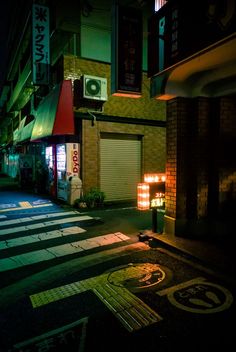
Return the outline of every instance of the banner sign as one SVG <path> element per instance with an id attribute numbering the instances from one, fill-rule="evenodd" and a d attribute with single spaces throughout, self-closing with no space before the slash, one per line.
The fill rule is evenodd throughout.
<path id="1" fill-rule="evenodd" d="M 32 7 L 32 73 L 33 83 L 36 85 L 49 85 L 49 78 L 50 56 L 50 47 L 49 24 L 49 8 L 38 4 L 33 4 Z"/>
<path id="2" fill-rule="evenodd" d="M 79 147 L 80 147 L 79 143 L 67 143 L 67 177 L 72 176 L 79 176 L 80 170 L 80 151 Z"/>
<path id="3" fill-rule="evenodd" d="M 112 65 L 111 69 L 112 81 L 112 95 L 122 95 L 129 94 L 129 96 L 139 97 L 141 96 L 142 74 L 142 44 L 143 40 L 142 25 L 142 13 L 139 9 L 128 7 L 121 7 L 117 5 L 114 5 L 113 10 L 114 11 L 112 27 Z"/>

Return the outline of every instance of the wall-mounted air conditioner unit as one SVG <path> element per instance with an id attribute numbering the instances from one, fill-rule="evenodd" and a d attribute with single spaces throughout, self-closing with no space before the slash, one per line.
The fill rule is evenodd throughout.
<path id="1" fill-rule="evenodd" d="M 88 75 L 83 75 L 83 98 L 101 101 L 106 101 L 107 99 L 107 78 L 100 77 Z"/>

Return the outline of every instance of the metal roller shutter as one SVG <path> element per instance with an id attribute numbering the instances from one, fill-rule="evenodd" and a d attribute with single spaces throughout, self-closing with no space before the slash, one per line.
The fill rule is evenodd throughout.
<path id="1" fill-rule="evenodd" d="M 132 200 L 136 199 L 137 182 L 140 182 L 141 168 L 141 140 L 137 138 L 135 139 L 119 139 L 101 138 L 100 143 L 100 182 L 101 190 L 106 193 L 106 201 L 128 200 Z"/>

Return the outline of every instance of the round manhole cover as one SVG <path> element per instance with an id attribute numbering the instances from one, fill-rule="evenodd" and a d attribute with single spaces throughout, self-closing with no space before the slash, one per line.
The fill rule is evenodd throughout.
<path id="1" fill-rule="evenodd" d="M 161 283 L 166 280 L 170 273 L 169 269 L 163 267 L 157 264 L 147 263 L 139 263 L 135 264 L 132 263 L 125 265 L 114 268 L 110 272 L 107 279 L 110 284 L 117 286 L 124 287 L 134 292 L 136 291 L 153 288 Z"/>

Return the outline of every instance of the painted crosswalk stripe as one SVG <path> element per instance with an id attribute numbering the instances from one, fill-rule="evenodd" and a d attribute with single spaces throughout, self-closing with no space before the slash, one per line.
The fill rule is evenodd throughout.
<path id="1" fill-rule="evenodd" d="M 73 254 L 84 251 L 92 249 L 97 247 L 101 247 L 113 244 L 119 242 L 121 242 L 129 240 L 129 237 L 119 232 L 115 233 L 109 234 L 95 237 L 84 240 L 69 243 L 35 251 L 30 252 L 2 259 L 0 259 L 0 272 L 2 272 L 13 269 L 36 263 L 53 259 L 67 255 Z"/>
<path id="2" fill-rule="evenodd" d="M 30 235 L 12 239 L 7 240 L 3 241 L 0 241 L 0 250 L 7 249 L 24 245 L 32 243 L 35 243 L 50 240 L 52 239 L 64 237 L 69 235 L 78 234 L 86 232 L 87 231 L 77 226 L 73 226 L 75 227 L 69 227 L 62 229 L 45 232 L 39 233 L 34 235 Z"/>
<path id="3" fill-rule="evenodd" d="M 15 233 L 28 231 L 36 229 L 40 229 L 40 228 L 53 226 L 61 224 L 76 222 L 83 221 L 92 220 L 93 218 L 89 216 L 75 216 L 77 217 L 72 217 L 55 220 L 45 222 L 41 223 L 34 224 L 25 226 L 19 226 L 14 228 L 4 229 L 0 230 L 0 236 L 3 235 L 9 235 Z"/>
<path id="4" fill-rule="evenodd" d="M 79 212 L 75 211 L 70 211 L 66 212 L 55 212 L 47 214 L 35 215 L 28 217 L 20 218 L 16 219 L 6 220 L 2 222 L 0 222 L 0 226 L 6 226 L 23 223 L 26 222 L 40 220 L 56 217 L 60 217 L 70 215 L 76 215 L 80 214 Z"/>

